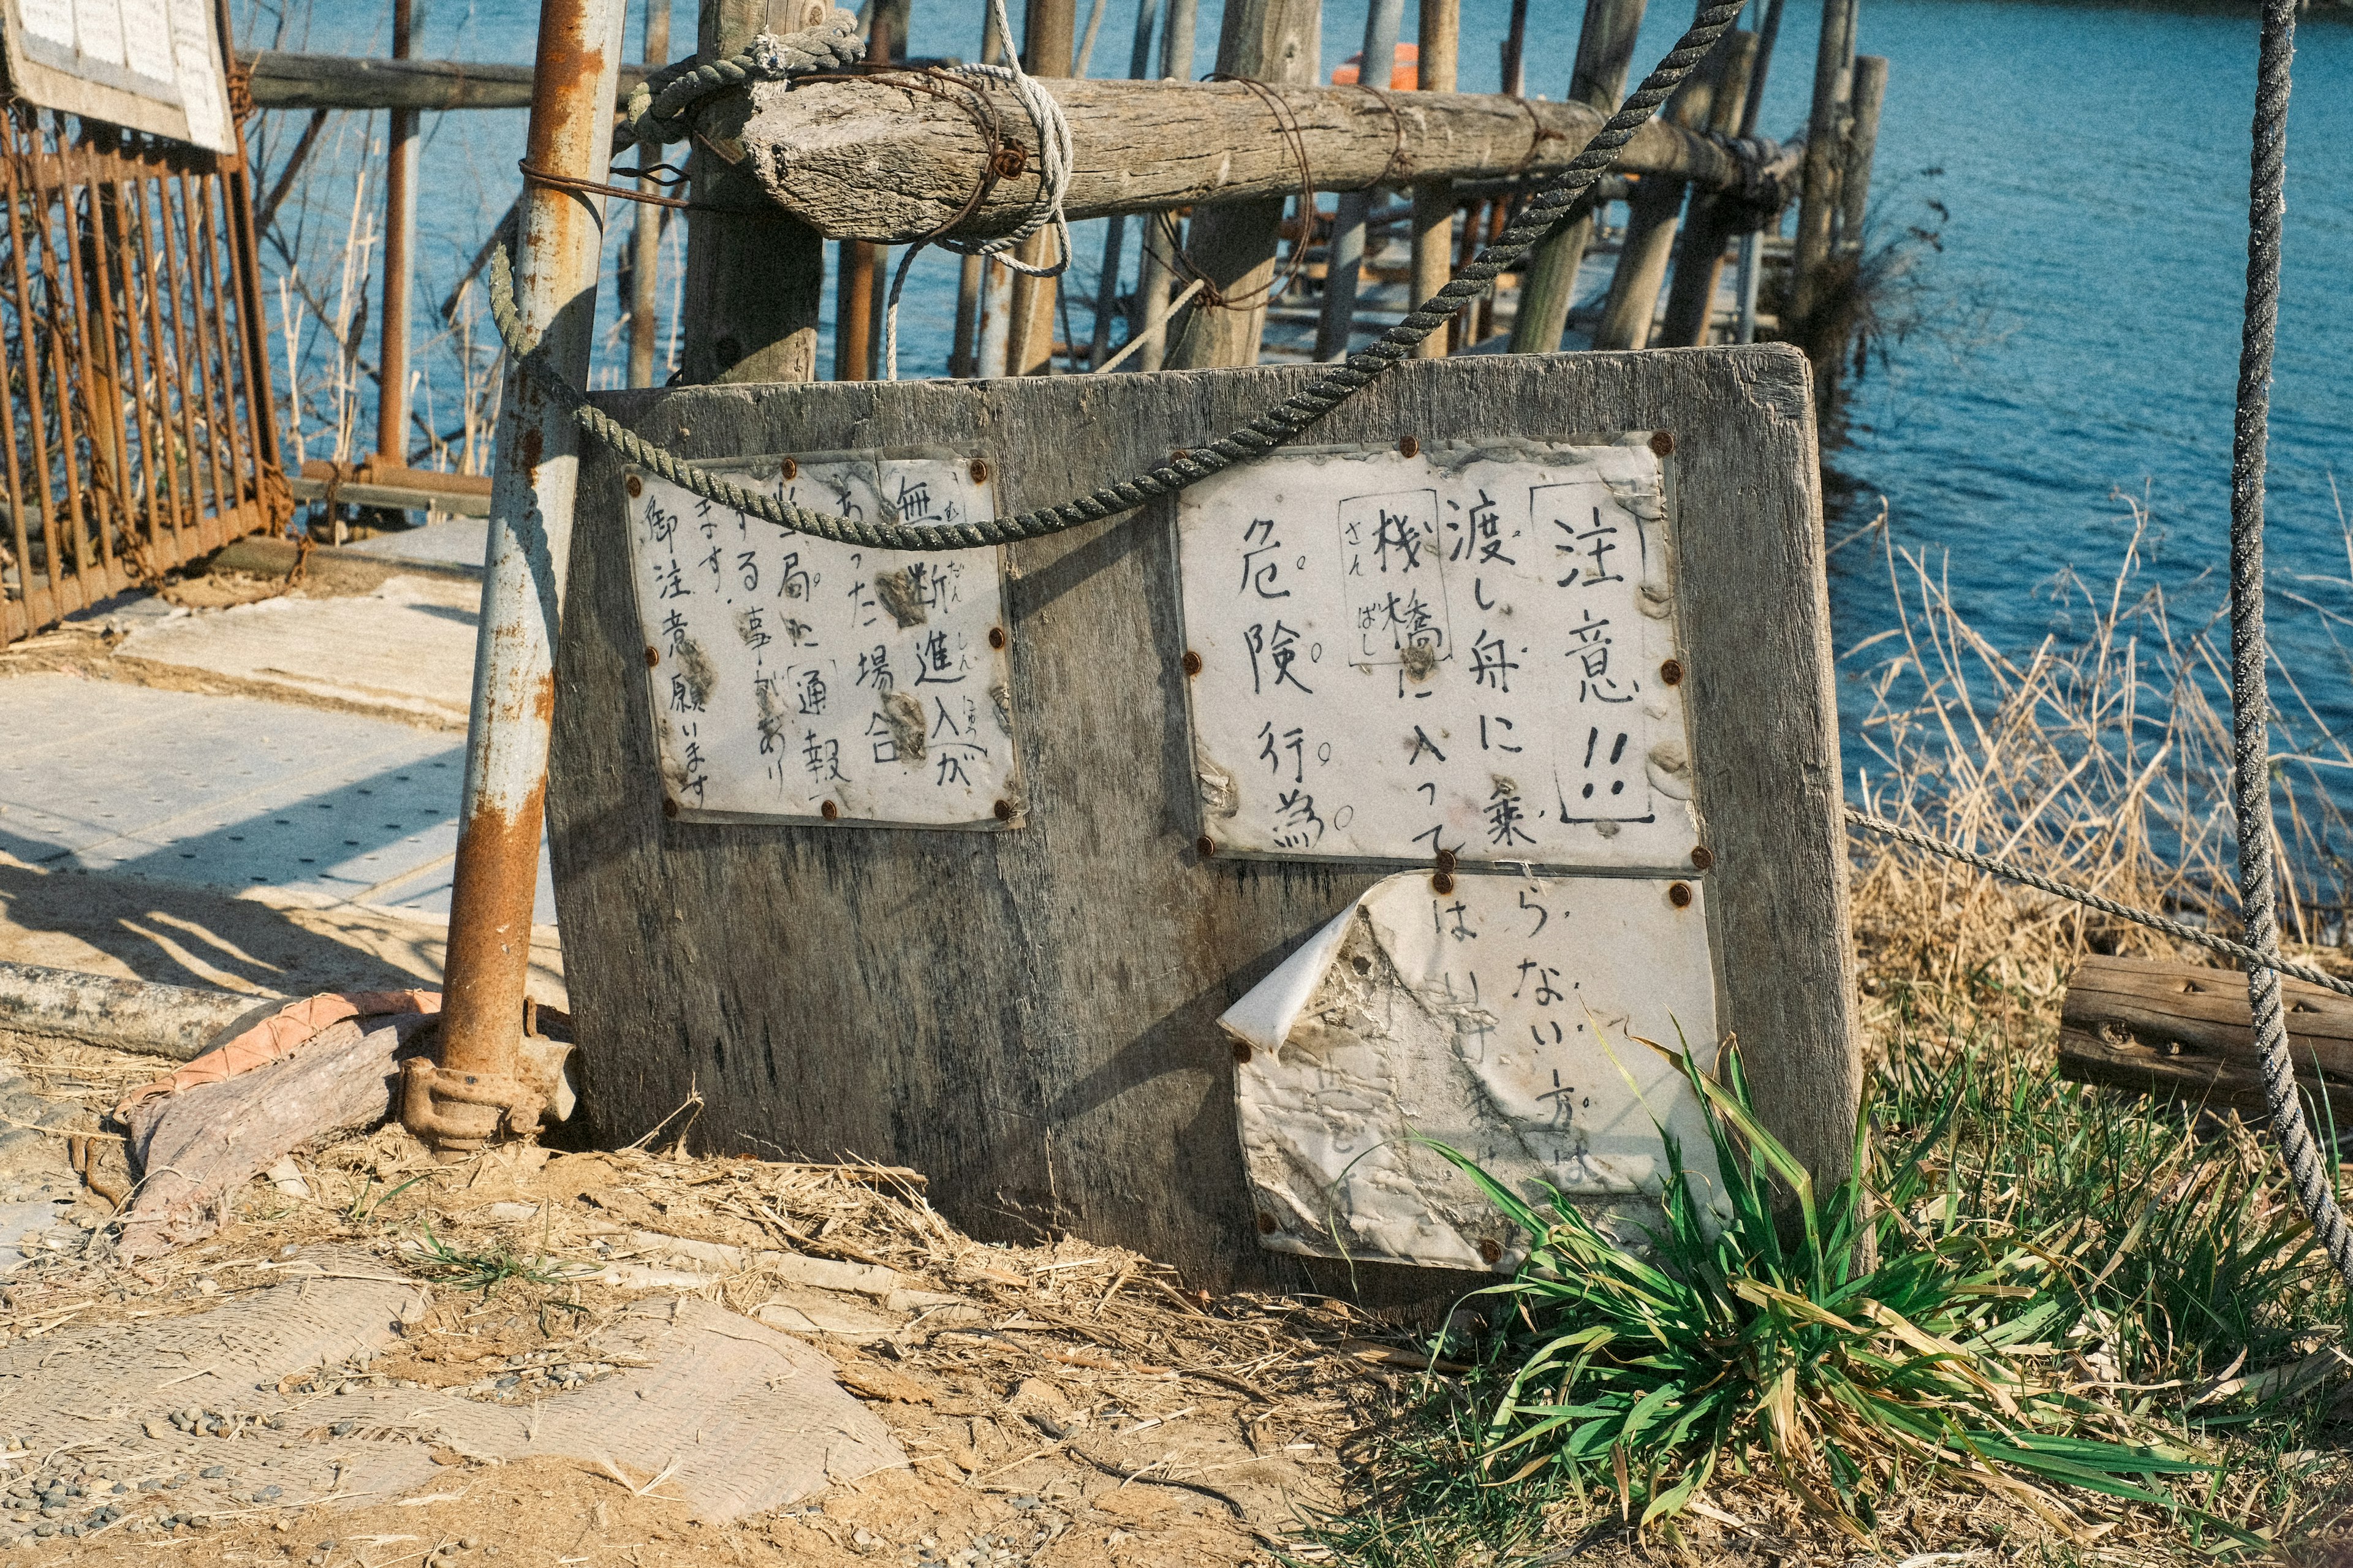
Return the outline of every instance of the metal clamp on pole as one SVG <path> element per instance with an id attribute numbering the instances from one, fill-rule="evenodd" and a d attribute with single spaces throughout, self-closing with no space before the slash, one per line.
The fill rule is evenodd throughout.
<path id="1" fill-rule="evenodd" d="M 579 431 L 569 405 L 549 392 L 547 370 L 572 384 L 585 383 L 590 358 L 605 204 L 598 194 L 530 183 L 521 200 L 515 308 L 537 342 L 545 370 L 510 361 L 497 438 L 490 527 L 450 918 L 438 1066 L 406 1077 L 402 1120 L 447 1160 L 459 1159 L 505 1131 L 525 1136 L 537 1125 L 541 1096 L 523 1086 L 522 1022 L 554 691 L 554 655 L 574 514 Z M 564 180 L 601 186 L 608 178 L 617 88 L 624 44 L 625 0 L 543 0 L 527 142 L 529 164 Z"/>

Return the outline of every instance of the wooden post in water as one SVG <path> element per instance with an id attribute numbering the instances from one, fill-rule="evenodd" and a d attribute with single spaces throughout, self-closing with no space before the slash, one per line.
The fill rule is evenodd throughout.
<path id="1" fill-rule="evenodd" d="M 1551 353 L 1559 350 L 1573 297 L 1577 275 L 1592 234 L 1593 219 L 1588 217 L 1558 226 L 1539 244 L 1524 275 L 1510 348 L 1515 353 Z M 1570 98 L 1599 109 L 1606 115 L 1615 110 L 1628 75 L 1646 0 L 1588 0 L 1568 93 Z"/>
<path id="2" fill-rule="evenodd" d="M 1766 0 L 1765 9 L 1757 25 L 1758 46 L 1740 127 L 1741 136 L 1753 135 L 1759 121 L 1766 87 L 1786 0 Z M 1744 345 L 1753 342 L 1763 235 L 1760 228 L 1741 236 L 1735 287 L 1738 303 L 1732 342 Z M 1777 234 L 1780 219 L 1777 213 L 1771 221 Z"/>
<path id="3" fill-rule="evenodd" d="M 875 379 L 878 283 L 887 264 L 888 248 L 867 241 L 852 239 L 839 242 L 836 295 L 834 380 Z M 892 5 L 877 2 L 871 14 L 866 62 L 873 66 L 888 65 L 892 46 Z"/>
<path id="4" fill-rule="evenodd" d="M 710 144 L 726 144 L 750 112 L 748 101 L 739 99 L 705 115 L 689 161 L 696 208 L 689 213 L 681 369 L 688 383 L 803 382 L 815 379 L 824 270 L 823 243 L 812 229 L 783 214 L 771 212 L 753 174 L 710 152 Z M 829 9 L 828 0 L 699 0 L 698 50 L 705 60 L 733 57 L 762 31 L 785 34 L 820 25 Z"/>
<path id="5" fill-rule="evenodd" d="M 962 257 L 950 375 L 959 377 L 974 377 L 984 374 L 980 367 L 983 318 L 985 313 L 984 290 L 990 276 L 996 269 L 981 256 Z M 997 26 L 995 7 L 985 6 L 979 60 L 986 65 L 1000 64 L 1007 46 Z"/>
<path id="6" fill-rule="evenodd" d="M 1090 348 L 1089 370 L 1102 366 L 1110 352 L 1110 330 L 1116 305 L 1124 247 L 1126 214 L 1114 214 L 1108 218 Z M 1145 79 L 1151 67 L 1151 43 L 1160 7 L 1160 0 L 1140 0 L 1134 26 L 1128 79 Z"/>
<path id="7" fill-rule="evenodd" d="M 1792 259 L 1789 295 L 1783 315 L 1783 335 L 1802 334 L 1820 306 L 1825 264 L 1830 258 L 1841 161 L 1842 124 L 1848 100 L 1856 16 L 1856 0 L 1828 0 L 1823 12 L 1801 181 L 1798 224 Z"/>
<path id="8" fill-rule="evenodd" d="M 1192 222 L 1187 247 L 1193 266 L 1208 279 L 1208 287 L 1171 322 L 1171 341 L 1162 363 L 1172 370 L 1253 363 L 1257 361 L 1265 316 L 1266 295 L 1273 279 L 1282 214 L 1289 197 L 1273 196 L 1205 209 Z M 1279 85 L 1314 82 L 1320 58 L 1320 0 L 1228 0 L 1220 32 L 1218 70 Z M 1219 299 L 1245 301 L 1232 308 L 1209 300 L 1212 289 Z"/>
<path id="9" fill-rule="evenodd" d="M 1841 178 L 1841 203 L 1837 243 L 1844 251 L 1858 252 L 1862 249 L 1876 138 L 1888 74 L 1888 60 L 1883 57 L 1858 57 L 1855 61 L 1852 97 L 1852 111 L 1844 166 Z"/>
<path id="10" fill-rule="evenodd" d="M 1060 279 L 1017 273 L 1012 280 L 1007 374 L 1041 374 L 1050 369 L 1055 307 Z M 1023 69 L 1030 76 L 1061 78 L 1071 75 L 1075 44 L 1075 0 L 1029 0 L 1020 54 Z M 1014 253 L 1028 266 L 1044 266 L 1056 259 L 1061 240 L 1050 225 L 1023 241 Z"/>
<path id="11" fill-rule="evenodd" d="M 1342 194 L 1326 248 L 1326 274 L 1314 353 L 1319 362 L 1344 359 L 1349 352 L 1365 250 L 1366 217 L 1379 194 L 1377 189 Z M 1359 85 L 1381 92 L 1388 91 L 1401 21 L 1403 0 L 1369 0 L 1360 60 Z"/>
<path id="12" fill-rule="evenodd" d="M 1409 289 L 1411 301 L 1415 306 L 1442 289 L 1451 275 L 1454 204 L 1451 186 L 1443 181 L 1418 182 L 1413 188 L 1412 237 Z M 1457 87 L 1461 0 L 1419 0 L 1418 89 L 1430 92 L 1453 92 Z M 1417 358 L 1445 357 L 1453 329 L 1451 323 L 1445 331 L 1430 333 L 1414 349 Z"/>
<path id="13" fill-rule="evenodd" d="M 1161 217 L 1147 215 L 1143 221 L 1139 279 L 1130 334 L 1143 338 L 1133 363 L 1137 370 L 1151 371 L 1162 369 L 1168 335 L 1167 324 L 1157 320 L 1167 303 L 1175 270 Z M 1197 37 L 1198 0 L 1171 0 L 1167 22 L 1163 33 L 1158 74 L 1161 79 L 1189 80 Z M 1170 228 L 1178 227 L 1179 220 L 1172 216 L 1165 221 Z"/>
<path id="14" fill-rule="evenodd" d="M 375 456 L 380 466 L 406 467 L 408 412 L 408 311 L 416 201 L 417 110 L 399 109 L 388 110 L 385 191 L 385 230 L 382 294 L 379 415 Z M 393 0 L 392 54 L 395 59 L 406 59 L 411 53 L 412 0 Z"/>
<path id="15" fill-rule="evenodd" d="M 1693 193 L 1675 260 L 1665 315 L 1654 340 L 1662 347 L 1698 346 L 1704 343 L 1728 242 L 1742 211 L 1735 195 Z M 1721 77 L 1708 126 L 1714 131 L 1730 132 L 1742 122 L 1760 43 L 1757 33 L 1737 32 L 1725 36 Z"/>
<path id="16" fill-rule="evenodd" d="M 648 202 L 636 205 L 632 237 L 631 298 L 628 304 L 630 333 L 629 384 L 635 388 L 656 385 L 655 366 L 659 338 L 657 310 L 661 229 L 664 208 Z M 671 0 L 648 0 L 644 28 L 643 58 L 649 68 L 667 63 Z M 653 193 L 658 188 L 651 177 L 640 177 L 639 190 Z"/>
<path id="17" fill-rule="evenodd" d="M 1643 178 L 1634 194 L 1625 237 L 1593 346 L 1601 350 L 1639 349 L 1647 345 L 1658 298 L 1672 255 L 1685 190 L 1684 183 L 1651 174 Z M 1665 107 L 1662 117 L 1672 123 L 1694 128 L 1714 124 L 1723 70 L 1735 40 L 1746 35 L 1727 33 L 1704 63 L 1688 77 Z"/>

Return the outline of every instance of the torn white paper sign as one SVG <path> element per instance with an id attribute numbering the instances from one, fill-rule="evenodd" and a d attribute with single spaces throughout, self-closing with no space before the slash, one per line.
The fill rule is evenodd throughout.
<path id="1" fill-rule="evenodd" d="M 1700 881 L 1461 874 L 1445 895 L 1419 871 L 1382 879 L 1219 1018 L 1222 1027 L 1251 1051 L 1237 1070 L 1238 1121 L 1263 1245 L 1274 1251 L 1455 1268 L 1512 1267 L 1526 1242 L 1424 1138 L 1452 1146 L 1542 1209 L 1552 1192 L 1601 1203 L 1658 1193 L 1666 1173 L 1662 1123 L 1706 1172 L 1709 1147 L 1695 1101 L 1675 1066 L 1635 1038 L 1690 1046 L 1711 1067 L 1716 1040 L 1715 991 Z"/>

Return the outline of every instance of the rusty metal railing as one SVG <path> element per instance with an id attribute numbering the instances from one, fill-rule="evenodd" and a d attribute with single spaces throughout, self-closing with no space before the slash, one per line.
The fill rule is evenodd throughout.
<path id="1" fill-rule="evenodd" d="M 16 102 L 0 106 L 0 351 L 5 356 L 5 418 L 0 418 L 0 479 L 5 479 L 0 642 L 13 641 L 246 534 L 283 526 L 289 513 L 268 384 L 244 160 Z"/>

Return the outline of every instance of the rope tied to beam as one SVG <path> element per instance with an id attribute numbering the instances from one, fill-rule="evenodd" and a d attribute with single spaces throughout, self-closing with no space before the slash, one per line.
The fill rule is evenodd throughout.
<path id="1" fill-rule="evenodd" d="M 1556 225 L 1592 210 L 1599 179 L 1617 163 L 1626 145 L 1739 16 L 1746 0 L 1718 0 L 1697 15 L 1692 26 L 1567 167 L 1538 186 L 1504 230 L 1439 291 L 1371 344 L 1246 425 L 1155 468 L 1061 503 L 1014 515 L 955 524 L 909 525 L 890 513 L 872 520 L 851 520 L 785 501 L 679 458 L 633 432 L 592 405 L 547 364 L 515 309 L 511 257 L 497 244 L 491 258 L 491 320 L 519 366 L 572 413 L 581 428 L 629 462 L 702 498 L 793 531 L 869 549 L 914 552 L 981 548 L 1043 537 L 1125 513 L 1274 450 L 1412 354 L 1413 348 L 1489 289 L 1500 274 L 1515 267 Z"/>
<path id="2" fill-rule="evenodd" d="M 884 342 L 885 380 L 897 380 L 899 310 L 902 292 L 912 263 L 932 243 L 959 255 L 994 258 L 1010 269 L 1039 279 L 1060 277 L 1073 258 L 1069 225 L 1063 210 L 1074 163 L 1074 146 L 1068 121 L 1059 102 L 1024 68 L 1008 43 L 1005 54 L 1009 65 L 965 64 L 946 68 L 949 75 L 1000 82 L 1011 88 L 1038 133 L 1039 151 L 1039 188 L 1019 222 L 1010 232 L 984 240 L 958 240 L 944 233 L 966 215 L 961 212 L 933 234 L 907 247 L 897 267 L 886 300 Z M 1051 264 L 1031 264 L 1010 253 L 1048 225 L 1053 228 L 1060 256 Z M 990 0 L 998 38 L 1008 40 L 1012 37 L 1004 0 Z M 995 149 L 984 181 L 994 180 Z"/>

